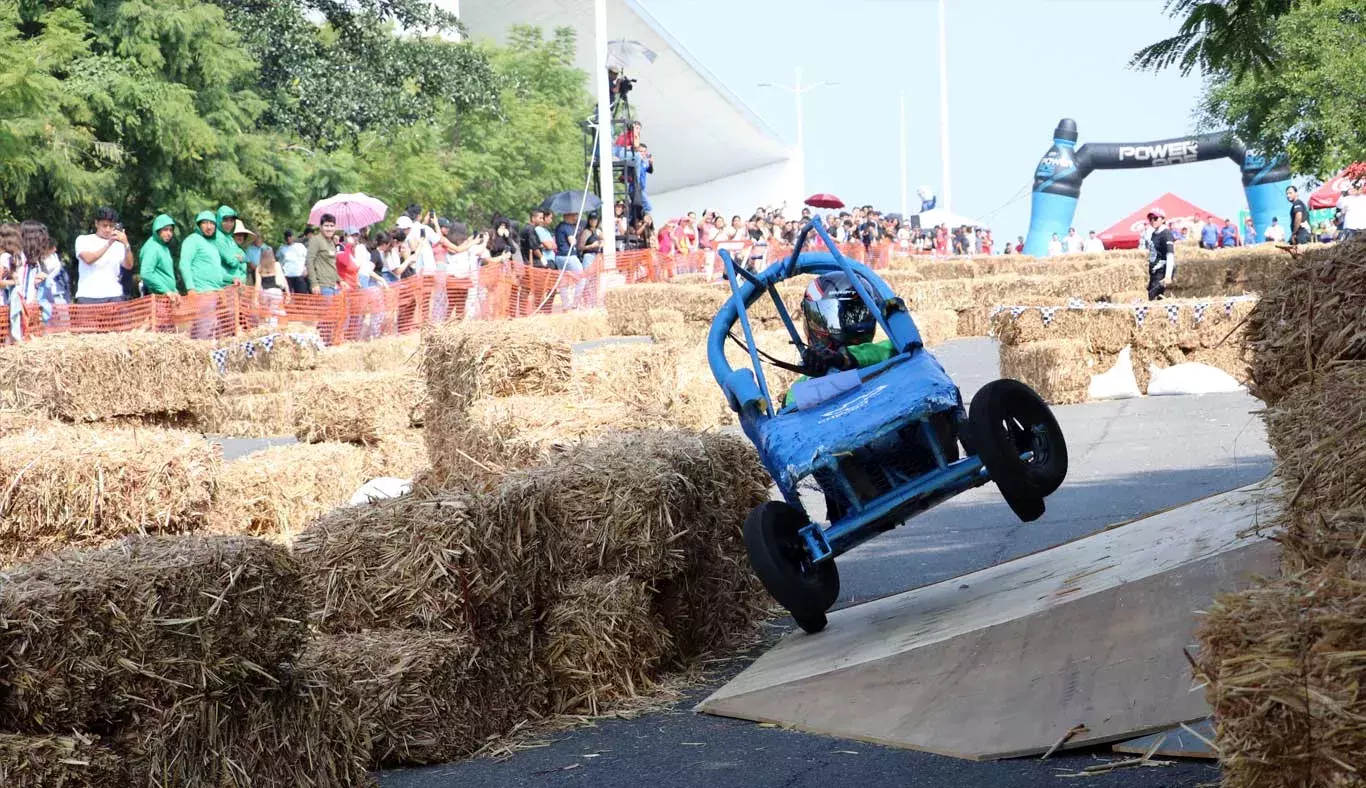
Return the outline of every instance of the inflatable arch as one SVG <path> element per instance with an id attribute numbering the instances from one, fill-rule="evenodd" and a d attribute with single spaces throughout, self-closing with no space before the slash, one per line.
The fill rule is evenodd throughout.
<path id="1" fill-rule="evenodd" d="M 1024 253 L 1045 257 L 1052 234 L 1064 236 L 1071 227 L 1083 180 L 1097 169 L 1136 169 L 1228 158 L 1240 165 L 1243 184 L 1257 238 L 1261 238 L 1273 217 L 1279 217 L 1288 232 L 1289 206 L 1284 196 L 1284 188 L 1291 185 L 1288 165 L 1280 158 L 1267 159 L 1252 153 L 1230 131 L 1142 143 L 1088 143 L 1077 149 L 1077 127 L 1073 119 L 1062 119 L 1055 130 L 1053 145 L 1039 162 L 1034 176 L 1031 217 Z"/>

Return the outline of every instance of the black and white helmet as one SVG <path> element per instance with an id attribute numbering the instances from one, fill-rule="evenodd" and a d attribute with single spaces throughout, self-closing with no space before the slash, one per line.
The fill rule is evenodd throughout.
<path id="1" fill-rule="evenodd" d="M 851 280 L 844 272 L 838 271 L 818 276 L 806 289 L 802 303 L 802 309 L 808 345 L 817 350 L 837 351 L 850 346 L 868 343 L 873 339 L 877 326 L 875 317 L 860 297 Z M 862 285 L 871 296 L 876 292 L 871 283 L 863 278 Z"/>

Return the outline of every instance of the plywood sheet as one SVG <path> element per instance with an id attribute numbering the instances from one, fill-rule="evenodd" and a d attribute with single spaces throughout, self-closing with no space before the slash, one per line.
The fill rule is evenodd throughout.
<path id="1" fill-rule="evenodd" d="M 1043 752 L 1067 730 L 1082 723 L 1090 730 L 1066 746 L 1091 745 L 1161 730 L 1208 714 L 1201 692 L 1194 691 L 1183 649 L 1191 645 L 1195 615 L 1219 592 L 1243 586 L 1255 575 L 1275 573 L 1277 545 L 1246 531 L 1274 514 L 1269 490 L 1255 486 L 1216 496 L 972 574 L 833 613 L 825 633 L 791 635 L 698 707 L 703 712 L 789 725 L 801 729 L 975 759 L 999 758 Z"/>

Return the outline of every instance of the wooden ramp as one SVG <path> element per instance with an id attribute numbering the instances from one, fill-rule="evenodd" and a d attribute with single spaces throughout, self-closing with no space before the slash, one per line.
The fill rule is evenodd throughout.
<path id="1" fill-rule="evenodd" d="M 706 713 L 785 725 L 801 730 L 978 760 L 1041 754 L 1079 724 L 1086 729 L 1066 741 L 1069 748 L 1141 736 L 1209 716 L 1202 692 L 1195 689 L 1183 649 L 1192 648 L 1195 617 L 1217 593 L 1242 587 L 1254 576 L 1276 574 L 1280 548 L 1261 536 L 1241 533 L 1274 517 L 1273 488 L 1257 485 L 1201 500 L 981 571 L 829 614 L 829 628 L 816 636 L 793 633 L 697 707 Z"/>

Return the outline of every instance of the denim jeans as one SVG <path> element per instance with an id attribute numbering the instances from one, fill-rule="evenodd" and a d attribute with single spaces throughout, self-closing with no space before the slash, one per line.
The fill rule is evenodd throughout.
<path id="1" fill-rule="evenodd" d="M 561 296 L 562 305 L 565 310 L 572 309 L 577 301 L 581 288 L 581 284 L 577 282 L 562 283 L 559 291 Z M 556 256 L 555 261 L 555 267 L 559 270 L 566 273 L 577 273 L 582 272 L 584 267 L 579 258 L 573 254 L 565 256 Z"/>

